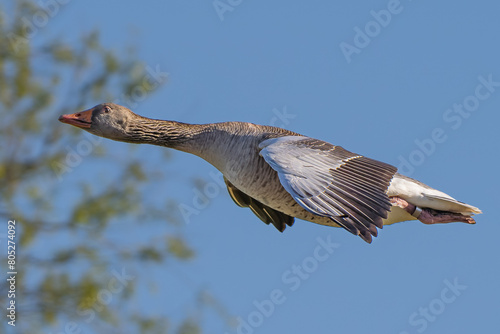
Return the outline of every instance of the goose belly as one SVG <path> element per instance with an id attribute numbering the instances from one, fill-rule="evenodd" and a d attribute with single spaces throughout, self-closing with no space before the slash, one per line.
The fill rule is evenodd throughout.
<path id="1" fill-rule="evenodd" d="M 279 180 L 277 173 L 259 156 L 255 159 L 242 161 L 233 161 L 227 164 L 222 172 L 226 178 L 230 182 L 241 191 L 260 202 L 273 208 L 278 210 L 277 206 L 282 206 L 291 202 L 295 202 L 289 193 L 284 189 Z"/>
<path id="2" fill-rule="evenodd" d="M 272 169 L 263 158 L 259 157 L 251 162 L 247 161 L 234 161 L 224 167 L 223 173 L 227 180 L 244 193 L 258 201 L 278 211 L 293 217 L 323 225 L 339 227 L 331 219 L 313 214 L 306 210 L 296 202 L 281 184 L 277 172 Z"/>

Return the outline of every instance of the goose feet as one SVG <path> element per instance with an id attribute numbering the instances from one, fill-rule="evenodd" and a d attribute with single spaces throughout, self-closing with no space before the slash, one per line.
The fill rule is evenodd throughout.
<path id="1" fill-rule="evenodd" d="M 405 210 L 420 221 L 425 224 L 451 223 L 452 222 L 462 222 L 470 224 L 475 224 L 476 222 L 472 217 L 460 214 L 461 213 L 448 212 L 435 210 L 428 208 L 420 208 L 412 204 L 401 198 L 397 197 L 390 197 L 390 201 L 393 206 L 397 206 Z"/>

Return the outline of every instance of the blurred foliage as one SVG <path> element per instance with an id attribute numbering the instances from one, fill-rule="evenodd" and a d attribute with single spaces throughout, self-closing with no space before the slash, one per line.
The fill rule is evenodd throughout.
<path id="1" fill-rule="evenodd" d="M 188 315 L 185 320 L 173 325 L 164 317 L 152 317 L 126 305 L 126 301 L 133 297 L 138 283 L 134 269 L 149 265 L 165 265 L 166 261 L 187 261 L 195 255 L 182 235 L 182 226 L 171 212 L 175 202 L 169 198 L 163 208 L 147 203 L 142 187 L 154 171 L 146 170 L 138 160 L 122 160 L 100 178 L 109 182 L 95 181 L 94 175 L 86 177 L 80 165 L 84 159 L 86 164 L 113 158 L 98 139 L 84 136 L 83 132 L 57 122 L 58 115 L 77 111 L 101 101 L 116 101 L 113 97 L 130 93 L 138 87 L 151 90 L 153 85 L 145 86 L 146 67 L 133 59 L 133 53 L 107 50 L 101 43 L 97 32 L 92 32 L 69 44 L 62 38 L 47 38 L 44 32 L 48 27 L 38 27 L 31 20 L 40 9 L 34 1 L 15 1 L 0 5 L 0 162 L 0 214 L 4 223 L 13 218 L 17 221 L 17 261 L 22 268 L 17 276 L 17 308 L 16 333 L 106 332 L 111 333 L 163 333 L 196 334 L 201 332 L 196 320 Z M 162 237 L 156 237 L 147 244 L 116 244 L 106 235 L 115 223 L 131 218 L 140 221 L 139 229 L 146 224 L 170 223 L 169 234 Z M 0 305 L 6 305 L 7 286 L 4 279 L 0 286 Z M 8 328 L 4 316 L 0 332 Z M 6 261 L 2 261 L 2 272 L 7 272 Z"/>

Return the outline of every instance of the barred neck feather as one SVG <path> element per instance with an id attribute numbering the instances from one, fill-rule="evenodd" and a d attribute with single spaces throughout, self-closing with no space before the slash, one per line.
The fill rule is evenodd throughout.
<path id="1" fill-rule="evenodd" d="M 127 136 L 127 141 L 133 143 L 142 143 L 168 147 L 184 151 L 189 151 L 189 143 L 194 140 L 207 131 L 208 125 L 190 124 L 173 121 L 159 120 L 138 116 L 134 121 L 129 124 L 126 130 Z"/>

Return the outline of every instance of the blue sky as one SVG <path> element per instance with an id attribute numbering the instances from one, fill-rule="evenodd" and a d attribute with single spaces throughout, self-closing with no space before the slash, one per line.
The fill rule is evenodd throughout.
<path id="1" fill-rule="evenodd" d="M 231 316 L 238 318 L 237 327 L 230 327 L 213 312 L 203 318 L 207 333 L 413 333 L 453 333 L 490 332 L 497 327 L 500 273 L 497 238 L 500 226 L 493 212 L 498 205 L 498 160 L 500 92 L 498 1 L 469 2 L 393 1 L 339 1 L 331 2 L 267 1 L 100 1 L 91 0 L 67 2 L 40 32 L 70 40 L 95 27 L 100 30 L 103 43 L 114 49 L 133 43 L 143 64 L 170 74 L 167 84 L 135 106 L 134 111 L 148 117 L 198 123 L 241 121 L 280 126 L 403 168 L 406 174 L 483 210 L 475 226 L 456 224 L 426 226 L 416 221 L 385 227 L 370 246 L 343 230 L 300 221 L 282 234 L 259 221 L 249 210 L 237 207 L 216 181 L 215 169 L 201 159 L 178 152 L 165 168 L 171 177 L 152 187 L 151 198 L 173 197 L 185 207 L 194 207 L 198 196 L 189 180 L 196 176 L 206 180 L 211 203 L 190 217 L 184 234 L 199 254 L 192 264 L 147 269 L 142 273 L 160 278 L 154 292 L 137 297 L 134 307 L 147 310 L 152 315 L 168 315 L 175 319 L 192 310 L 186 309 L 193 289 L 201 286 L 215 296 Z M 136 152 L 144 164 L 153 164 L 162 148 L 141 146 Z M 122 238 L 124 247 L 144 227 L 130 225 L 109 238 Z M 77 167 L 84 171 L 96 170 L 89 159 Z M 105 141 L 101 144 L 120 151 L 125 144 Z M 144 237 L 163 231 L 158 228 Z"/>

